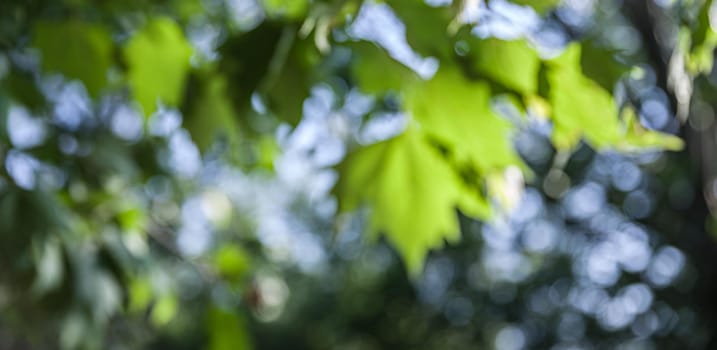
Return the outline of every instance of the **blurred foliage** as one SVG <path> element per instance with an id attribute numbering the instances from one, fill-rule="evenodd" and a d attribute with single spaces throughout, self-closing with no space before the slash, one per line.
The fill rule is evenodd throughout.
<path id="1" fill-rule="evenodd" d="M 715 287 L 694 281 L 711 273 L 700 262 L 708 253 L 696 250 L 693 264 L 682 254 L 704 230 L 714 194 L 714 128 L 712 55 L 716 45 L 713 1 L 658 2 L 584 1 L 255 0 L 49 1 L 0 1 L 0 308 L 0 348 L 122 349 L 379 348 L 463 349 L 468 348 L 701 348 L 714 339 L 706 322 L 712 318 L 681 298 Z M 684 149 L 692 164 L 658 151 Z M 526 214 L 530 197 L 541 213 Z M 694 233 L 685 238 L 670 236 L 683 229 Z M 602 304 L 584 305 L 588 293 Z M 363 244 L 360 233 L 365 231 L 372 244 Z M 634 252 L 616 249 L 631 242 Z"/>

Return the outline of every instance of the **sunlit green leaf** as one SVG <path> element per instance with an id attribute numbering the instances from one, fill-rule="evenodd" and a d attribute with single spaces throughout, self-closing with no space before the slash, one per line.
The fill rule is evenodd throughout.
<path id="1" fill-rule="evenodd" d="M 617 149 L 628 152 L 638 151 L 642 149 L 662 149 L 675 151 L 680 150 L 684 147 L 684 142 L 677 136 L 662 133 L 649 130 L 643 127 L 639 122 L 632 108 L 626 108 L 621 115 L 625 131 L 624 139 L 616 144 Z"/>
<path id="2" fill-rule="evenodd" d="M 395 138 L 363 148 L 350 155 L 340 167 L 340 179 L 335 190 L 339 198 L 342 210 L 352 210 L 365 203 L 370 207 L 371 233 L 376 234 L 383 233 L 401 254 L 409 271 L 414 275 L 420 272 L 427 253 L 430 249 L 443 247 L 445 241 L 456 242 L 460 237 L 456 211 L 457 207 L 469 210 L 474 215 L 487 215 L 489 208 L 477 194 L 468 190 L 460 178 L 438 151 L 428 144 L 417 126 L 412 126 L 403 134 Z"/>
<path id="3" fill-rule="evenodd" d="M 147 116 L 155 111 L 159 102 L 169 106 L 178 106 L 181 102 L 184 92 L 184 87 L 190 64 L 189 60 L 193 50 L 184 36 L 181 29 L 173 20 L 163 17 L 157 17 L 148 22 L 142 29 L 133 35 L 124 48 L 124 56 L 128 66 L 127 78 L 133 94 Z"/>
<path id="4" fill-rule="evenodd" d="M 535 50 L 524 40 L 507 41 L 493 38 L 485 39 L 475 39 L 470 40 L 471 55 L 474 67 L 479 74 L 520 93 L 531 94 L 537 92 L 538 80 L 538 74 L 540 67 L 540 60 Z"/>
<path id="5" fill-rule="evenodd" d="M 456 68 L 444 67 L 430 80 L 412 88 L 405 98 L 406 109 L 428 134 L 435 137 L 449 148 L 459 162 L 473 165 L 475 169 L 485 174 L 502 169 L 506 166 L 520 164 L 511 142 L 512 127 L 510 123 L 494 114 L 490 108 L 491 93 L 487 84 L 468 80 Z"/>
<path id="6" fill-rule="evenodd" d="M 547 76 L 550 87 L 550 99 L 554 128 L 552 139 L 555 145 L 560 148 L 570 148 L 575 146 L 583 136 L 590 143 L 595 147 L 600 148 L 607 146 L 618 137 L 619 125 L 617 108 L 610 93 L 591 80 L 585 77 L 580 70 L 580 45 L 574 44 L 567 48 L 563 54 L 549 62 L 550 67 Z"/>
<path id="7" fill-rule="evenodd" d="M 580 68 L 580 59 L 581 49 L 578 44 L 573 44 L 567 48 L 563 54 L 548 62 L 548 68 L 547 79 L 550 86 L 550 102 L 552 106 L 552 117 L 554 128 L 552 135 L 552 140 L 556 147 L 566 149 L 572 148 L 583 138 L 592 146 L 598 149 L 613 148 L 626 148 L 660 144 L 672 149 L 681 147 L 672 137 L 660 137 L 655 133 L 628 126 L 618 118 L 618 110 L 610 93 L 594 81 L 584 76 Z"/>
<path id="8" fill-rule="evenodd" d="M 399 92 L 408 83 L 410 83 L 418 78 L 415 72 L 392 58 L 386 51 L 373 44 L 365 42 L 359 42 L 351 46 L 356 57 L 352 65 L 352 72 L 357 84 L 364 92 L 381 94 L 390 91 Z"/>
<path id="9" fill-rule="evenodd" d="M 691 74 L 704 74 L 709 73 L 712 69 L 714 58 L 713 54 L 717 44 L 717 35 L 710 20 L 711 12 L 714 13 L 715 8 L 712 0 L 708 0 L 703 2 L 694 25 L 690 30 L 684 30 L 680 34 L 688 37 L 689 46 L 686 65 L 688 70 Z"/>
<path id="10" fill-rule="evenodd" d="M 714 13 L 713 4 L 713 0 L 696 0 L 695 3 L 699 4 L 699 9 L 693 21 L 687 25 L 682 26 L 677 33 L 676 50 L 683 55 L 684 63 L 684 67 L 688 73 L 692 75 L 705 74 L 710 72 L 712 68 L 714 59 L 713 53 L 717 44 L 717 35 L 710 20 L 711 12 Z"/>

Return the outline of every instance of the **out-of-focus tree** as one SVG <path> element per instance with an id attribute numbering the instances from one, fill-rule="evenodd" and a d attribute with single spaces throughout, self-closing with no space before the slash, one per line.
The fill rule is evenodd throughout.
<path id="1" fill-rule="evenodd" d="M 717 43 L 713 1 L 568 1 L 276 0 L 30 1 L 10 0 L 0 3 L 0 293 L 0 348 L 261 348 L 547 348 L 699 348 L 709 345 L 711 314 L 682 299 L 715 290 L 709 256 L 715 249 L 706 234 L 716 195 L 713 52 Z"/>

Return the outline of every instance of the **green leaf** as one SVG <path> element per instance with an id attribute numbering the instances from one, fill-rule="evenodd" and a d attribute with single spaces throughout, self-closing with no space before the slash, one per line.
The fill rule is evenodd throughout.
<path id="1" fill-rule="evenodd" d="M 577 44 L 571 44 L 563 54 L 547 62 L 548 66 L 547 79 L 549 86 L 549 99 L 552 106 L 552 119 L 554 126 L 552 140 L 555 146 L 560 149 L 569 149 L 575 147 L 582 137 L 593 147 L 597 149 L 620 149 L 627 150 L 658 146 L 673 149 L 681 149 L 681 142 L 676 141 L 673 137 L 642 129 L 636 122 L 622 121 L 618 118 L 618 110 L 611 94 L 594 81 L 583 75 L 580 66 L 581 47 Z"/>
<path id="2" fill-rule="evenodd" d="M 615 145 L 617 149 L 626 152 L 637 151 L 648 148 L 657 149 L 663 149 L 675 151 L 681 150 L 684 146 L 683 140 L 676 136 L 648 130 L 643 127 L 639 122 L 632 108 L 626 108 L 621 115 L 626 132 L 623 140 Z"/>
<path id="3" fill-rule="evenodd" d="M 235 313 L 222 310 L 215 307 L 209 309 L 206 325 L 209 336 L 209 350 L 249 350 L 253 348 L 247 328 L 243 319 Z"/>
<path id="4" fill-rule="evenodd" d="M 617 108 L 610 93 L 593 81 L 583 75 L 580 68 L 580 57 L 581 47 L 577 44 L 572 44 L 560 56 L 548 61 L 549 69 L 546 76 L 550 87 L 549 98 L 552 108 L 552 114 L 554 129 L 552 136 L 552 140 L 556 147 L 563 149 L 575 147 L 583 136 L 593 147 L 602 148 L 609 146 L 618 137 L 619 123 L 617 117 Z"/>
<path id="5" fill-rule="evenodd" d="M 227 244 L 220 247 L 215 254 L 214 259 L 214 264 L 220 275 L 231 280 L 237 280 L 244 276 L 250 266 L 250 260 L 248 255 L 240 246 Z"/>
<path id="6" fill-rule="evenodd" d="M 302 39 L 294 30 L 285 30 L 282 34 L 282 40 L 279 44 L 287 43 L 291 45 L 285 56 L 281 56 L 283 47 L 278 48 L 272 63 L 280 63 L 279 67 L 270 67 L 269 74 L 260 86 L 262 93 L 266 98 L 269 109 L 281 120 L 296 125 L 300 121 L 303 113 L 303 103 L 310 93 L 310 89 L 313 83 L 313 75 L 318 73 L 321 58 L 312 40 Z"/>
<path id="7" fill-rule="evenodd" d="M 192 49 L 183 34 L 181 29 L 173 20 L 163 17 L 158 17 L 149 22 L 129 40 L 124 49 L 124 56 L 128 66 L 127 78 L 135 98 L 147 116 L 156 110 L 158 101 L 169 106 L 178 106 L 181 102 L 184 92 L 185 81 L 190 67 L 190 57 L 192 53 Z"/>
<path id="8" fill-rule="evenodd" d="M 680 41 L 684 41 L 688 43 L 690 49 L 684 48 L 688 53 L 686 59 L 686 64 L 688 72 L 693 75 L 702 74 L 708 74 L 712 69 L 714 58 L 713 52 L 717 46 L 717 32 L 714 31 L 710 22 L 710 13 L 714 5 L 712 0 L 702 2 L 696 21 L 690 29 L 691 30 L 683 29 L 680 33 Z"/>
<path id="9" fill-rule="evenodd" d="M 305 16 L 309 8 L 309 0 L 262 0 L 263 6 L 269 17 L 276 18 L 280 18 L 299 19 Z"/>
<path id="10" fill-rule="evenodd" d="M 42 57 L 42 68 L 48 72 L 59 72 L 69 78 L 82 81 L 90 95 L 97 96 L 106 85 L 108 70 L 112 64 L 113 43 L 108 31 L 101 25 L 72 20 L 63 22 L 39 22 L 35 28 L 33 45 L 39 49 Z"/>
<path id="11" fill-rule="evenodd" d="M 352 210 L 363 204 L 367 204 L 371 211 L 370 230 L 373 235 L 383 233 L 401 254 L 409 271 L 415 276 L 421 271 L 424 260 L 429 250 L 442 247 L 445 241 L 456 242 L 460 237 L 456 208 L 470 211 L 471 215 L 489 216 L 489 207 L 478 193 L 470 190 L 445 159 L 427 142 L 417 126 L 413 126 L 398 137 L 363 148 L 349 155 L 339 167 L 340 178 L 335 188 L 342 210 Z"/>
<path id="12" fill-rule="evenodd" d="M 452 164 L 427 142 L 426 137 L 439 142 L 460 167 L 467 166 L 484 175 L 502 173 L 506 167 L 522 164 L 511 143 L 512 124 L 492 113 L 490 108 L 491 88 L 484 82 L 470 81 L 455 67 L 443 66 L 430 81 L 413 80 L 414 84 L 403 88 L 405 108 L 410 118 L 409 129 L 397 138 L 361 149 L 347 158 L 340 168 L 340 179 L 336 189 L 342 210 L 351 210 L 365 202 L 371 209 L 371 230 L 374 234 L 383 232 L 402 255 L 409 271 L 415 276 L 420 271 L 428 250 L 441 247 L 444 240 L 455 241 L 459 238 L 455 209 L 459 209 L 468 215 L 485 218 L 490 215 L 490 208 L 478 188 L 483 187 L 481 178 L 462 178 Z M 467 179 L 473 186 L 466 185 Z"/>
<path id="13" fill-rule="evenodd" d="M 127 288 L 129 302 L 127 308 L 130 313 L 139 313 L 145 310 L 152 300 L 153 294 L 152 287 L 148 279 L 144 278 L 135 278 L 130 281 L 128 289 Z"/>
<path id="14" fill-rule="evenodd" d="M 399 92 L 409 83 L 418 79 L 418 75 L 414 71 L 395 60 L 383 49 L 374 44 L 366 42 L 359 42 L 351 45 L 355 58 L 351 67 L 353 76 L 360 89 L 367 93 L 382 94 L 390 91 Z"/>
<path id="15" fill-rule="evenodd" d="M 42 110 L 46 103 L 45 97 L 39 89 L 33 78 L 32 74 L 16 70 L 11 70 L 10 73 L 1 83 L 2 88 L 8 90 L 9 100 L 14 100 L 34 111 Z"/>
<path id="16" fill-rule="evenodd" d="M 543 14 L 550 10 L 554 9 L 560 2 L 560 0 L 509 0 L 516 4 L 522 5 L 526 5 L 532 7 L 537 13 Z"/>
<path id="17" fill-rule="evenodd" d="M 177 313 L 179 306 L 177 298 L 173 293 L 168 293 L 159 297 L 156 301 L 153 307 L 151 314 L 151 320 L 155 325 L 160 326 L 166 325 L 168 323 L 174 318 Z"/>
<path id="18" fill-rule="evenodd" d="M 473 58 L 472 62 L 475 70 L 480 74 L 508 88 L 524 94 L 532 94 L 537 91 L 538 83 L 538 74 L 540 67 L 540 59 L 536 51 L 524 40 L 507 41 L 493 38 L 485 39 L 473 38 L 469 41 Z"/>
<path id="19" fill-rule="evenodd" d="M 275 138 L 267 135 L 262 137 L 257 141 L 255 145 L 256 159 L 256 165 L 261 168 L 268 170 L 273 171 L 274 167 L 274 161 L 279 155 L 281 151 L 280 147 L 277 142 Z"/>
<path id="20" fill-rule="evenodd" d="M 279 74 L 270 72 L 272 59 L 282 38 L 283 29 L 274 22 L 265 21 L 253 30 L 229 38 L 219 47 L 220 58 L 218 70 L 226 76 L 228 87 L 229 97 L 238 112 L 243 112 L 248 109 L 251 97 L 256 91 L 269 74 Z"/>
<path id="21" fill-rule="evenodd" d="M 585 75 L 599 84 L 604 89 L 611 91 L 622 76 L 628 71 L 628 67 L 616 61 L 615 56 L 616 52 L 600 46 L 593 41 L 584 41 L 582 45 L 580 62 L 582 70 Z"/>
<path id="22" fill-rule="evenodd" d="M 441 68 L 431 80 L 417 85 L 410 90 L 405 98 L 406 109 L 428 134 L 436 138 L 450 150 L 460 164 L 470 164 L 483 175 L 501 170 L 508 166 L 522 164 L 515 152 L 511 142 L 512 125 L 492 112 L 490 108 L 491 93 L 487 83 L 469 80 L 456 68 L 446 66 Z"/>
<path id="23" fill-rule="evenodd" d="M 453 54 L 453 45 L 449 31 L 449 27 L 454 19 L 458 14 L 455 7 L 433 7 L 421 0 L 392 0 L 387 2 L 404 24 L 406 31 L 406 38 L 410 46 L 419 53 L 426 56 L 436 56 L 440 58 L 450 58 Z"/>
<path id="24" fill-rule="evenodd" d="M 62 282 L 65 274 L 64 269 L 62 248 L 57 240 L 53 239 L 47 239 L 41 242 L 37 241 L 34 247 L 34 256 L 36 272 L 36 277 L 32 289 L 33 293 L 41 295 L 58 287 Z"/>
<path id="25" fill-rule="evenodd" d="M 136 204 L 127 201 L 125 205 L 126 207 L 122 208 L 120 212 L 117 213 L 117 220 L 120 225 L 121 229 L 126 232 L 137 231 L 142 230 L 145 226 L 148 220 L 147 214 L 142 207 Z"/>
<path id="26" fill-rule="evenodd" d="M 190 133 L 194 141 L 201 150 L 205 151 L 219 138 L 224 138 L 230 147 L 238 147 L 240 129 L 238 120 L 239 116 L 228 94 L 228 84 L 226 78 L 216 73 L 209 73 L 199 74 L 196 84 L 195 96 L 187 101 L 186 116 L 183 122 L 185 127 Z"/>

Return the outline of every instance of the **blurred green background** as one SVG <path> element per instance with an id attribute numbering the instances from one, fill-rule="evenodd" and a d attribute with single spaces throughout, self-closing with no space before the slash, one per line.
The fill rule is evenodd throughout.
<path id="1" fill-rule="evenodd" d="M 0 0 L 0 349 L 711 349 L 716 347 L 717 281 L 714 209 L 717 204 L 717 129 L 715 122 L 717 78 L 713 70 L 715 6 L 711 0 L 545 0 L 539 1 L 423 0 Z"/>

